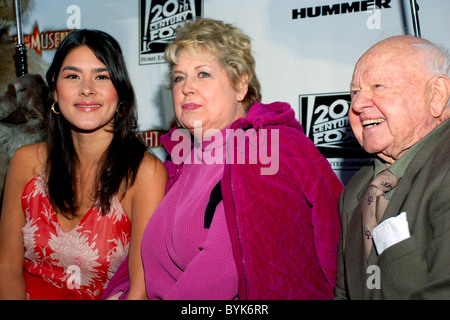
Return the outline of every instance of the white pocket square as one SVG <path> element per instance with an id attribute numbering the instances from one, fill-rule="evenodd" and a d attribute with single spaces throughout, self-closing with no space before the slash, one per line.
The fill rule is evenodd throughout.
<path id="1" fill-rule="evenodd" d="M 374 228 L 372 234 L 375 247 L 378 254 L 379 255 L 386 249 L 393 245 L 410 237 L 409 229 L 406 214 L 406 212 L 403 212 L 395 217 L 390 218 L 384 221 Z"/>

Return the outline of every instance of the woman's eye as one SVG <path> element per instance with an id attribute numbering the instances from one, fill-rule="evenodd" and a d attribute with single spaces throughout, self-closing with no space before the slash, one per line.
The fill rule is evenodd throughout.
<path id="1" fill-rule="evenodd" d="M 64 78 L 69 79 L 76 79 L 79 77 L 77 75 L 73 74 L 69 74 L 65 76 L 64 77 Z"/>
<path id="2" fill-rule="evenodd" d="M 98 78 L 96 79 L 105 80 L 109 80 L 110 79 L 108 75 L 100 75 L 96 77 Z"/>
<path id="3" fill-rule="evenodd" d="M 181 76 L 174 76 L 172 81 L 174 82 L 172 83 L 177 83 L 183 80 L 183 77 Z"/>
<path id="4" fill-rule="evenodd" d="M 199 75 L 200 78 L 206 78 L 210 77 L 210 74 L 206 72 L 200 72 Z"/>

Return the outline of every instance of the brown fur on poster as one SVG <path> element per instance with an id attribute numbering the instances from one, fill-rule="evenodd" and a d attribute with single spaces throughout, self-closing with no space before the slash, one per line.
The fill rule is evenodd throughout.
<path id="1" fill-rule="evenodd" d="M 50 100 L 48 87 L 40 75 L 32 74 L 28 74 L 17 78 L 8 84 L 7 89 L 4 93 L 0 95 L 0 194 L 3 194 L 4 182 L 9 165 L 10 160 L 16 149 L 23 145 L 39 142 L 43 140 L 45 136 L 45 116 L 46 110 L 49 110 Z"/>

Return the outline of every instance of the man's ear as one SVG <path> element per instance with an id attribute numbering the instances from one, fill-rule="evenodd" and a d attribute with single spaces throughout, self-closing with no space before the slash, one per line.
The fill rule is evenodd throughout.
<path id="1" fill-rule="evenodd" d="M 241 77 L 236 90 L 238 101 L 241 102 L 243 101 L 248 91 L 248 86 L 249 78 L 248 74 L 245 74 L 241 76 Z"/>
<path id="2" fill-rule="evenodd" d="M 430 107 L 431 113 L 435 118 L 439 118 L 442 114 L 448 103 L 450 96 L 450 79 L 444 75 L 440 75 L 435 77 L 435 78 L 431 85 L 431 92 Z"/>

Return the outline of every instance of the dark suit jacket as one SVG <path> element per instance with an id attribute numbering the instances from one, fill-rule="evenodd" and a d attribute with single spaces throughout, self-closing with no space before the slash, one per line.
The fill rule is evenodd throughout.
<path id="1" fill-rule="evenodd" d="M 411 162 L 396 188 L 383 217 L 382 221 L 395 216 L 402 212 L 406 212 L 410 234 L 410 237 L 388 248 L 378 256 L 373 247 L 367 263 L 364 257 L 361 226 L 361 203 L 365 192 L 374 174 L 373 162 L 356 173 L 348 183 L 341 196 L 339 204 L 339 213 L 342 227 L 339 246 L 337 283 L 335 289 L 337 299 L 450 299 L 450 119 L 435 129 L 440 131 L 435 138 L 425 144 Z"/>

